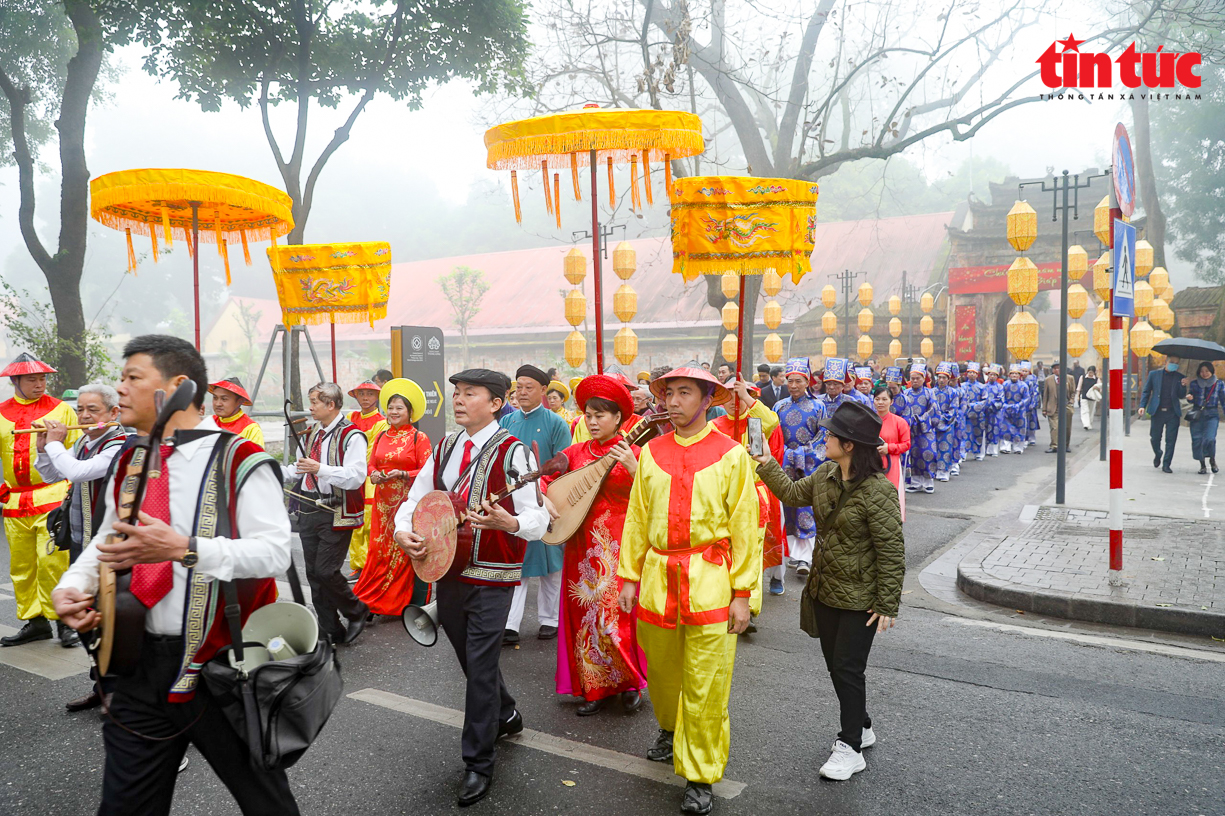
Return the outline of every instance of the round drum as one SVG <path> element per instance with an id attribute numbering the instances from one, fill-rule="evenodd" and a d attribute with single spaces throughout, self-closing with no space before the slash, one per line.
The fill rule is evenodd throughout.
<path id="1" fill-rule="evenodd" d="M 417 505 L 413 514 L 413 531 L 424 538 L 426 545 L 426 557 L 422 560 L 413 562 L 414 570 L 420 579 L 428 583 L 437 581 L 446 575 L 454 560 L 459 520 L 450 493 L 436 490 L 426 494 Z"/>

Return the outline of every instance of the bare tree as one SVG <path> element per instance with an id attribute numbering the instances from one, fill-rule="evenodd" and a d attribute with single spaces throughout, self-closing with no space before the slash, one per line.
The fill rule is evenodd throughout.
<path id="1" fill-rule="evenodd" d="M 465 370 L 469 365 L 469 353 L 468 330 L 469 324 L 481 310 L 481 301 L 489 288 L 489 284 L 485 281 L 483 271 L 463 266 L 456 266 L 448 273 L 439 276 L 436 280 L 453 309 L 455 326 L 459 327 L 463 352 L 463 366 Z"/>

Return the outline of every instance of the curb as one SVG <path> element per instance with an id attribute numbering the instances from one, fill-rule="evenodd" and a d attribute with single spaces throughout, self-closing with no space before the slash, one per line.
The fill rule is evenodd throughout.
<path id="1" fill-rule="evenodd" d="M 1199 636 L 1222 636 L 1225 632 L 1225 614 L 1184 608 L 1152 607 L 1049 589 L 1038 589 L 996 578 L 983 569 L 982 563 L 1003 541 L 1006 536 L 984 534 L 974 529 L 966 539 L 977 538 L 979 542 L 958 565 L 956 583 L 958 590 L 976 600 L 1041 615 L 1081 621 Z"/>

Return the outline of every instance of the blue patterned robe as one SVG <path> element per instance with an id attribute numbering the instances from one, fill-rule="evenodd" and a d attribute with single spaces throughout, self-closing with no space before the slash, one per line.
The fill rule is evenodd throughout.
<path id="1" fill-rule="evenodd" d="M 936 471 L 950 472 L 953 464 L 959 461 L 959 441 L 958 428 L 962 402 L 960 388 L 950 385 L 945 387 L 937 386 L 933 389 L 936 409 L 934 418 L 936 453 Z"/>
<path id="2" fill-rule="evenodd" d="M 907 421 L 910 427 L 912 443 L 909 455 L 909 460 L 912 476 L 929 477 L 934 476 L 936 455 L 936 444 L 934 424 L 936 406 L 933 388 L 923 387 L 916 391 L 909 386 L 895 397 L 893 403 L 893 412 Z"/>
<path id="3" fill-rule="evenodd" d="M 990 445 L 997 445 L 1004 436 L 1003 405 L 1003 384 L 998 381 L 984 384 L 984 401 L 983 418 L 985 434 L 985 444 Z"/>
<path id="4" fill-rule="evenodd" d="M 1031 373 L 1022 383 L 1027 386 L 1030 396 L 1027 412 L 1027 436 L 1032 438 L 1040 427 L 1038 418 L 1041 401 L 1041 386 L 1036 375 Z"/>
<path id="5" fill-rule="evenodd" d="M 837 407 L 847 400 L 856 401 L 875 411 L 873 400 L 855 389 L 846 387 L 837 398 L 832 399 L 824 394 L 817 398 L 822 401 L 825 405 L 827 416 L 832 416 Z"/>
<path id="6" fill-rule="evenodd" d="M 965 420 L 963 424 L 963 451 L 968 452 L 976 456 L 983 452 L 984 418 L 987 388 L 984 383 L 967 381 L 961 385 L 961 389 L 963 400 L 963 413 Z"/>
<path id="7" fill-rule="evenodd" d="M 571 444 L 571 434 L 568 424 L 561 416 L 542 405 L 526 414 L 521 410 L 516 410 L 500 419 L 499 424 L 530 449 L 533 442 L 538 443 L 539 461 L 544 462 L 561 452 Z M 527 542 L 522 573 L 523 578 L 544 576 L 561 570 L 564 562 L 563 545 L 547 545 L 541 540 Z"/>
<path id="8" fill-rule="evenodd" d="M 804 395 L 797 402 L 788 396 L 775 404 L 774 410 L 778 414 L 785 447 L 784 461 L 780 463 L 787 474 L 794 479 L 813 474 L 825 460 L 825 432 L 818 423 L 827 416 L 824 400 Z M 796 508 L 785 507 L 786 533 L 802 539 L 815 538 L 817 529 L 811 507 Z"/>
<path id="9" fill-rule="evenodd" d="M 1003 409 L 1000 414 L 1003 418 L 1001 439 L 1011 442 L 1014 447 L 1024 444 L 1027 431 L 1027 418 L 1030 399 L 1030 391 L 1024 382 L 1014 382 L 1010 380 L 1003 383 Z"/>

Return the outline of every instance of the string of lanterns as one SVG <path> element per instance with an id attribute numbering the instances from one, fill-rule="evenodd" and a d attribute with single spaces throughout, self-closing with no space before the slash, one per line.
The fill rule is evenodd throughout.
<path id="1" fill-rule="evenodd" d="M 891 338 L 889 345 L 889 356 L 894 359 L 900 358 L 902 354 L 902 346 L 899 339 L 902 331 L 902 323 L 899 317 L 902 306 L 901 298 L 894 294 L 888 299 L 887 304 L 888 311 L 892 316 L 888 325 Z"/>
<path id="2" fill-rule="evenodd" d="M 781 362 L 783 355 L 783 343 L 781 338 L 775 331 L 782 323 L 782 309 L 778 301 L 773 299 L 781 292 L 783 282 L 781 277 L 775 270 L 771 269 L 762 274 L 762 289 L 771 300 L 767 301 L 763 309 L 763 320 L 765 324 L 771 331 L 764 340 L 764 353 L 768 362 L 774 363 Z"/>
<path id="3" fill-rule="evenodd" d="M 1038 269 L 1025 255 L 1018 255 L 1007 272 L 1008 292 L 1010 297 L 1020 308 L 1007 324 L 1007 349 L 1018 360 L 1028 360 L 1037 349 L 1039 329 L 1036 319 L 1024 308 L 1036 297 L 1038 290 Z M 1027 251 L 1037 238 L 1037 213 L 1026 201 L 1017 200 L 1006 217 L 1006 238 L 1018 254 Z"/>
<path id="4" fill-rule="evenodd" d="M 627 325 L 637 313 L 637 293 L 627 282 L 637 268 L 636 252 L 628 242 L 622 241 L 615 248 L 613 254 L 613 270 L 623 282 L 613 295 L 614 315 L 624 324 L 614 337 L 614 357 L 624 366 L 630 365 L 638 355 L 638 339 L 634 331 Z"/>
<path id="5" fill-rule="evenodd" d="M 934 345 L 931 335 L 934 330 L 934 322 L 931 314 L 935 305 L 935 297 L 930 293 L 924 293 L 920 299 L 920 308 L 924 315 L 920 321 L 920 331 L 923 337 L 920 344 L 920 352 L 923 357 L 928 358 L 934 354 Z"/>
<path id="6" fill-rule="evenodd" d="M 858 356 L 865 364 L 872 355 L 874 344 L 869 334 L 874 324 L 874 315 L 870 307 L 874 294 L 874 290 L 870 283 L 865 281 L 859 288 L 857 294 L 858 300 L 862 308 L 857 317 L 857 324 L 861 333 L 856 348 Z"/>
<path id="7" fill-rule="evenodd" d="M 566 321 L 574 328 L 564 341 L 564 358 L 572 368 L 581 368 L 585 366 L 587 353 L 585 335 L 576 328 L 586 320 L 586 297 L 579 288 L 587 273 L 587 260 L 583 252 L 576 247 L 569 250 L 564 259 L 564 276 L 575 288 L 566 295 L 564 301 L 564 310 Z"/>

